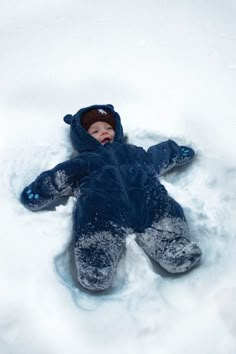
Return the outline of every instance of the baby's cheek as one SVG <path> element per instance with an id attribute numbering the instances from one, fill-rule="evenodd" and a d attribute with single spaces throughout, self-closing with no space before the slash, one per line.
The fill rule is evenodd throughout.
<path id="1" fill-rule="evenodd" d="M 99 141 L 101 140 L 101 137 L 97 135 L 95 135 L 94 138 Z"/>

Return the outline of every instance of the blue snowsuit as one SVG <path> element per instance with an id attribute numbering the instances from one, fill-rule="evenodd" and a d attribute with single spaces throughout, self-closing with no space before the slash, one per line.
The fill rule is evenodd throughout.
<path id="1" fill-rule="evenodd" d="M 68 115 L 63 118 L 70 126 L 71 137 L 74 148 L 79 152 L 77 157 L 59 164 L 52 169 L 40 174 L 33 183 L 24 189 L 21 195 L 21 201 L 30 210 L 37 211 L 47 207 L 61 196 L 77 196 L 77 201 L 74 216 L 73 236 L 74 242 L 74 254 L 78 280 L 84 288 L 94 291 L 104 290 L 111 287 L 119 259 L 125 247 L 126 234 L 132 232 L 136 234 L 136 240 L 151 259 L 157 262 L 166 270 L 171 273 L 179 273 L 187 271 L 199 263 L 201 256 L 201 251 L 195 243 L 190 242 L 187 225 L 182 208 L 174 199 L 169 196 L 165 188 L 158 180 L 158 176 L 175 166 L 182 165 L 190 161 L 194 155 L 194 151 L 190 148 L 178 146 L 175 142 L 171 140 L 152 146 L 146 151 L 141 147 L 124 143 L 123 131 L 119 115 L 114 109 L 112 105 L 95 105 L 79 110 L 74 116 Z M 86 112 L 94 108 L 111 110 L 116 124 L 114 142 L 103 145 L 88 133 L 81 125 L 81 116 Z"/>

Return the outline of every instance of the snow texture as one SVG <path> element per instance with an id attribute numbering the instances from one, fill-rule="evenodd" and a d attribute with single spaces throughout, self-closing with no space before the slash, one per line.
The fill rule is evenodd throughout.
<path id="1" fill-rule="evenodd" d="M 125 240 L 108 232 L 96 232 L 98 233 L 82 235 L 77 242 L 74 252 L 77 271 L 80 284 L 87 289 L 96 291 L 101 290 L 105 290 L 111 287 L 116 271 L 117 264 L 120 258 L 121 254 L 125 247 Z"/>
<path id="2" fill-rule="evenodd" d="M 147 0 L 110 2 L 106 1 L 90 2 L 43 0 L 37 3 L 26 0 L 20 1 L 4 1 L 1 8 L 1 81 L 2 85 L 0 114 L 1 214 L 0 280 L 0 354 L 100 354 L 183 354 L 236 354 L 236 283 L 235 279 L 236 257 L 236 165 L 235 161 L 236 103 L 236 51 L 235 47 L 236 29 L 236 3 L 230 0 L 190 2 L 186 0 L 175 1 Z M 203 254 L 200 266 L 183 275 L 168 275 L 154 265 L 139 246 L 132 234 L 127 238 L 125 251 L 119 262 L 113 291 L 98 295 L 91 295 L 77 287 L 71 255 L 72 230 L 71 219 L 75 201 L 73 197 L 53 210 L 33 213 L 22 206 L 19 201 L 20 191 L 41 173 L 72 156 L 68 127 L 63 121 L 64 115 L 94 103 L 111 103 L 120 114 L 130 141 L 145 148 L 153 144 L 170 138 L 185 146 L 191 145 L 198 153 L 193 163 L 162 177 L 161 181 L 173 197 L 183 206 L 188 223 L 191 239 L 201 247 Z M 58 179 L 58 184 L 63 180 L 63 173 Z"/>
<path id="3" fill-rule="evenodd" d="M 196 244 L 189 241 L 189 235 L 186 223 L 179 218 L 171 217 L 163 217 L 159 222 L 155 223 L 142 234 L 139 234 L 137 238 L 138 243 L 142 248 L 153 260 L 157 262 L 166 270 L 171 273 L 179 273 L 186 272 L 199 263 L 201 256 L 201 252 L 199 248 Z"/>

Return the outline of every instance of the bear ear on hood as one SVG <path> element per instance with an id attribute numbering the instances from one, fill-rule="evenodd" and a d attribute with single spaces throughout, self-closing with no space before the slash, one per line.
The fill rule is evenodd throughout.
<path id="1" fill-rule="evenodd" d="M 113 110 L 114 110 L 114 106 L 110 104 L 107 104 L 106 106 L 112 109 Z"/>
<path id="2" fill-rule="evenodd" d="M 68 115 L 64 116 L 64 118 L 63 118 L 65 123 L 69 124 L 70 126 L 71 124 L 71 123 L 73 116 L 70 114 L 66 114 Z"/>

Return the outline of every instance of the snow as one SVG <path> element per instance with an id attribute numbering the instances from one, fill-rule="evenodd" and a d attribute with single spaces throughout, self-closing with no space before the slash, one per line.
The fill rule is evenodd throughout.
<path id="1" fill-rule="evenodd" d="M 235 162 L 236 104 L 235 100 L 236 78 L 236 25 L 235 20 L 236 6 L 233 0 L 186 1 L 138 0 L 111 2 L 104 0 L 98 1 L 50 0 L 37 2 L 8 0 L 3 2 L 1 9 L 1 103 L 0 114 L 1 197 L 0 302 L 0 354 L 62 354 L 67 353 L 158 354 L 213 354 L 236 354 L 236 284 L 235 277 L 236 223 L 235 218 L 236 194 L 236 166 Z M 194 164 L 163 177 L 162 181 L 171 195 L 181 203 L 185 211 L 192 239 L 199 244 L 203 252 L 202 264 L 190 273 L 180 276 L 168 276 L 155 269 L 136 243 L 132 234 L 128 239 L 125 257 L 121 260 L 113 292 L 106 295 L 90 295 L 77 288 L 70 267 L 71 217 L 75 200 L 71 197 L 67 204 L 58 206 L 55 211 L 30 212 L 19 203 L 20 191 L 41 172 L 70 157 L 72 153 L 67 126 L 63 121 L 63 116 L 68 113 L 74 114 L 81 107 L 101 103 L 113 104 L 121 116 L 124 128 L 132 142 L 144 147 L 169 138 L 193 147 L 198 152 Z"/>
<path id="2" fill-rule="evenodd" d="M 99 112 L 104 115 L 107 115 L 107 112 L 106 111 L 102 109 L 98 109 Z"/>

